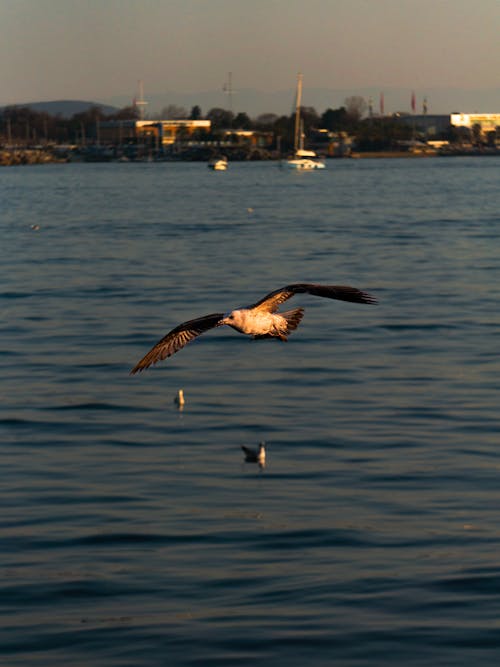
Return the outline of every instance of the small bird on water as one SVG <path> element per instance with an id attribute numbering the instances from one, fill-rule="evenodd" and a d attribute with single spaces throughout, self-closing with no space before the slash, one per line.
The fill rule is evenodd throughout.
<path id="1" fill-rule="evenodd" d="M 250 306 L 240 308 L 227 313 L 215 313 L 187 321 L 174 328 L 159 341 L 131 370 L 131 375 L 139 372 L 179 351 L 189 342 L 210 329 L 226 325 L 243 334 L 253 336 L 254 339 L 275 338 L 285 342 L 288 336 L 297 328 L 304 314 L 303 307 L 283 312 L 277 312 L 280 305 L 297 294 L 305 293 L 321 297 L 363 304 L 376 304 L 376 299 L 368 293 L 349 286 L 296 283 L 275 290 Z"/>
<path id="2" fill-rule="evenodd" d="M 241 447 L 245 455 L 245 462 L 252 463 L 258 463 L 261 469 L 265 467 L 266 457 L 265 445 L 264 441 L 260 442 L 258 451 L 249 448 L 243 445 Z"/>
<path id="3" fill-rule="evenodd" d="M 174 402 L 177 406 L 179 410 L 182 410 L 184 406 L 185 402 L 184 394 L 183 389 L 179 389 L 174 399 Z"/>

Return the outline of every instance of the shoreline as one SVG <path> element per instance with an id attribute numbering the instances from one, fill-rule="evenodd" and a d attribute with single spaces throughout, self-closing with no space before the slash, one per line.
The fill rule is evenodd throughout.
<path id="1" fill-rule="evenodd" d="M 0 167 L 87 162 L 144 162 L 145 158 L 125 159 L 121 156 L 100 155 L 94 152 L 90 154 L 66 152 L 41 148 L 17 148 L 13 149 L 0 149 Z M 362 159 L 418 159 L 436 157 L 491 157 L 500 156 L 500 150 L 481 151 L 477 150 L 456 150 L 440 151 L 432 150 L 414 152 L 406 151 L 390 151 L 356 152 L 343 156 L 324 156 L 327 161 Z M 183 157 L 178 156 L 164 156 L 157 158 L 148 158 L 147 161 L 158 162 L 207 162 L 204 158 Z M 267 155 L 263 155 L 259 158 L 248 158 L 240 157 L 230 158 L 229 162 L 270 161 L 278 162 L 288 158 Z"/>

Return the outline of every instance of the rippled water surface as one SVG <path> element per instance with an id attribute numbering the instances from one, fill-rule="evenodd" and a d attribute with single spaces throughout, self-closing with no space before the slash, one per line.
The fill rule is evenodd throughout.
<path id="1" fill-rule="evenodd" d="M 332 160 L 324 172 L 296 175 L 271 164 L 231 164 L 227 173 L 213 173 L 201 164 L 60 165 L 3 169 L 0 173 L 1 440 L 0 665 L 13 666 L 115 667 L 274 666 L 498 665 L 500 658 L 500 343 L 500 159 Z M 173 357 L 142 374 L 129 377 L 129 370 L 163 334 L 183 320 L 251 303 L 278 286 L 300 281 L 351 284 L 376 294 L 380 305 L 366 306 L 301 296 L 289 303 L 306 307 L 305 318 L 288 343 L 250 340 L 225 327 L 206 333 Z M 240 445 L 257 446 L 261 439 L 267 443 L 267 469 L 244 463 Z M 181 412 L 172 400 L 181 387 L 187 400 Z"/>

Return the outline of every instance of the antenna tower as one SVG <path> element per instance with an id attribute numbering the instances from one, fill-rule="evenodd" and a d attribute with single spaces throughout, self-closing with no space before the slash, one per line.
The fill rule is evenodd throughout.
<path id="1" fill-rule="evenodd" d="M 144 120 L 145 112 L 145 107 L 147 106 L 148 102 L 144 100 L 144 96 L 143 83 L 140 79 L 138 83 L 139 87 L 139 99 L 135 99 L 135 105 L 139 110 L 139 114 L 140 120 Z"/>
<path id="2" fill-rule="evenodd" d="M 228 72 L 227 83 L 226 81 L 223 85 L 223 90 L 228 96 L 229 111 L 233 114 L 233 97 L 232 76 L 232 72 Z"/>

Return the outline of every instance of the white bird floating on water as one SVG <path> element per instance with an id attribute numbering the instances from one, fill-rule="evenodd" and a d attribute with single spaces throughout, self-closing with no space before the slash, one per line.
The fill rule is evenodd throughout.
<path id="1" fill-rule="evenodd" d="M 181 411 L 183 409 L 185 402 L 184 394 L 183 389 L 179 389 L 174 399 L 174 402 L 178 407 Z"/>
<path id="2" fill-rule="evenodd" d="M 265 467 L 266 457 L 265 445 L 264 441 L 260 442 L 258 451 L 249 448 L 243 445 L 241 447 L 245 455 L 245 462 L 252 463 L 258 463 L 261 469 Z"/>
<path id="3" fill-rule="evenodd" d="M 365 304 L 373 304 L 377 302 L 373 296 L 356 288 L 348 286 L 297 283 L 280 288 L 270 293 L 252 305 L 234 310 L 228 313 L 214 313 L 182 323 L 168 333 L 142 358 L 130 372 L 132 374 L 145 370 L 151 365 L 172 355 L 184 347 L 190 341 L 209 330 L 226 324 L 241 333 L 253 336 L 254 339 L 267 338 L 277 338 L 282 341 L 286 341 L 288 335 L 296 329 L 305 311 L 301 308 L 278 313 L 278 307 L 296 294 L 304 293 L 327 298 Z"/>

